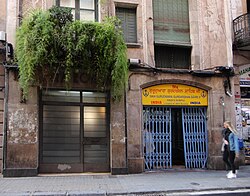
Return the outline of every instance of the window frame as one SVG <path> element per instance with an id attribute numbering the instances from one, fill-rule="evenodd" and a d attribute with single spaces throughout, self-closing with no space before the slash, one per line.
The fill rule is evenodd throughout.
<path id="1" fill-rule="evenodd" d="M 166 6 L 172 7 L 173 1 L 171 5 L 167 4 L 163 5 L 164 1 L 152 1 L 153 16 L 156 21 L 153 27 L 154 35 L 154 55 L 155 67 L 162 69 L 179 69 L 190 70 L 191 68 L 192 49 L 190 33 L 190 22 L 189 17 L 190 13 L 188 0 L 184 4 L 188 6 L 182 6 L 175 11 L 177 12 L 184 9 L 183 13 L 188 14 L 187 21 L 183 20 L 173 23 L 173 24 L 177 26 L 180 24 L 180 29 L 183 28 L 184 30 L 187 25 L 189 30 L 187 37 L 184 33 L 179 35 L 182 37 L 177 39 L 169 33 L 168 36 L 159 37 L 159 35 L 165 34 L 169 31 L 170 33 L 171 22 L 166 22 L 167 25 L 162 27 L 157 23 L 162 23 L 162 21 L 156 19 L 166 19 L 169 13 L 172 13 L 172 11 L 167 12 L 163 7 Z M 184 18 L 177 14 L 175 19 L 179 17 Z M 163 29 L 157 30 L 157 27 L 161 27 Z M 179 2 L 174 2 L 175 4 Z"/>
<path id="2" fill-rule="evenodd" d="M 191 45 L 190 28 L 190 22 L 189 17 L 190 19 L 190 13 L 189 4 L 188 0 L 185 0 L 185 3 L 187 3 L 186 7 L 179 6 L 175 5 L 179 8 L 178 9 L 174 11 L 170 11 L 170 13 L 167 12 L 166 7 L 172 7 L 177 3 L 178 5 L 178 2 L 174 1 L 173 2 L 168 4 L 168 3 L 164 4 L 164 0 L 159 2 L 157 0 L 152 2 L 152 7 L 154 22 L 153 26 L 154 34 L 154 42 L 158 44 L 162 44 L 187 45 Z M 161 25 L 163 25 L 163 21 L 161 20 L 167 20 L 168 18 L 168 14 L 172 14 L 170 19 L 171 21 L 164 22 L 164 26 Z M 173 13 L 182 13 L 181 10 L 182 12 L 187 14 L 187 16 L 183 15 L 175 14 Z M 184 33 L 181 31 L 186 31 L 188 28 L 188 33 Z M 173 35 L 178 35 L 179 37 L 178 39 L 174 36 L 174 38 Z M 159 6 L 162 10 L 158 10 Z M 185 7 L 184 12 L 183 10 Z M 177 33 L 180 32 L 180 34 Z M 158 37 L 160 36 L 161 38 Z"/>
<path id="3" fill-rule="evenodd" d="M 80 11 L 82 10 L 89 11 L 93 11 L 95 16 L 94 22 L 95 20 L 97 23 L 98 19 L 98 0 L 93 0 L 94 2 L 94 9 L 86 9 L 80 8 L 80 0 L 74 0 L 75 2 L 75 8 L 71 8 L 75 10 L 75 17 L 74 15 L 75 20 L 80 20 Z M 60 8 L 60 0 L 56 0 L 56 6 L 59 6 Z"/>
<path id="4" fill-rule="evenodd" d="M 137 5 L 123 5 L 123 4 L 121 5 L 119 4 L 115 6 L 115 14 L 118 19 L 120 18 L 118 17 L 117 16 L 117 9 L 121 9 L 131 11 L 133 11 L 135 15 L 134 14 L 135 19 L 135 23 L 133 24 L 135 29 L 135 35 L 134 33 L 133 38 L 136 41 L 130 41 L 125 38 L 129 36 L 124 34 L 124 39 L 127 46 L 132 47 L 136 47 L 140 46 L 138 44 L 138 33 L 137 22 L 138 24 L 137 17 Z M 126 25 L 126 29 L 125 30 L 129 29 L 128 28 L 128 25 Z M 127 16 L 128 12 L 125 12 L 127 18 Z M 124 29 L 122 27 L 122 29 L 124 33 Z M 126 21 L 126 18 L 125 19 Z"/>
<path id="5" fill-rule="evenodd" d="M 181 69 L 190 70 L 191 68 L 191 57 L 192 47 L 190 46 L 183 46 L 164 44 L 156 44 L 155 42 L 154 46 L 155 56 L 155 67 L 162 69 Z M 171 56 L 171 61 L 167 62 L 166 60 L 165 64 L 169 63 L 167 64 L 170 66 L 162 66 L 162 63 L 158 63 L 158 59 L 162 59 L 162 53 L 157 53 L 159 55 L 156 55 L 156 51 L 156 50 L 160 50 L 162 51 L 161 47 L 164 47 L 165 53 L 166 51 L 170 51 L 169 53 Z M 187 63 L 186 65 L 182 64 L 177 64 L 177 61 L 174 59 L 177 59 L 179 57 L 178 55 L 184 56 L 180 53 L 184 53 L 187 54 L 183 57 L 188 59 L 186 60 L 188 61 L 182 61 Z M 164 55 L 165 57 L 168 55 Z M 158 49 L 155 48 L 157 47 Z"/>

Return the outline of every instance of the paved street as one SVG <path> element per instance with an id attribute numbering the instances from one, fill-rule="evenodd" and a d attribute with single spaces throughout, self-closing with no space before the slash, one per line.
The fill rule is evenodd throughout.
<path id="1" fill-rule="evenodd" d="M 183 170 L 176 170 L 161 172 L 151 172 L 140 174 L 121 175 L 99 174 L 91 174 L 47 175 L 41 175 L 37 177 L 4 178 L 0 176 L 0 195 L 58 195 L 205 195 L 209 194 L 216 195 L 221 195 L 222 192 L 226 192 L 226 195 L 250 195 L 250 166 L 241 166 L 238 173 L 238 178 L 234 179 L 226 179 L 226 171 L 202 170 L 185 171 Z"/>

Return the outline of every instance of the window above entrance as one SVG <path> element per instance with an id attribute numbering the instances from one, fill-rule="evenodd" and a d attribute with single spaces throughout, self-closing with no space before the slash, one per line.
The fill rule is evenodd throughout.
<path id="1" fill-rule="evenodd" d="M 85 103 L 105 103 L 106 101 L 106 99 L 107 97 L 105 93 L 97 92 L 82 92 L 82 97 L 83 97 L 82 101 Z"/>
<path id="2" fill-rule="evenodd" d="M 80 102 L 80 92 L 78 91 L 72 91 L 50 90 L 44 90 L 42 93 L 42 100 L 45 101 L 49 101 L 66 102 Z"/>
<path id="3" fill-rule="evenodd" d="M 74 91 L 56 90 L 45 90 L 43 91 L 42 92 L 42 100 L 45 101 L 62 102 L 87 103 L 106 103 L 107 101 L 107 93 L 99 92 L 81 91 Z"/>

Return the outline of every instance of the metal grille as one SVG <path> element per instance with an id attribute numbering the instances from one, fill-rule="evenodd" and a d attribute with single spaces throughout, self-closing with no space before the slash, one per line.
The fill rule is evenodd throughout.
<path id="1" fill-rule="evenodd" d="M 250 14 L 248 13 L 246 14 L 244 14 L 238 17 L 233 20 L 234 37 L 234 41 L 237 43 L 241 43 L 242 44 L 247 40 L 250 38 Z"/>
<path id="2" fill-rule="evenodd" d="M 171 152 L 172 154 L 171 127 L 171 108 L 163 107 L 144 107 L 143 116 L 144 114 L 144 128 L 143 132 L 144 140 L 144 150 L 145 168 L 146 170 L 157 169 L 166 169 L 172 167 Z"/>
<path id="3" fill-rule="evenodd" d="M 207 136 L 206 115 L 206 108 L 199 108 L 183 108 L 182 111 L 183 133 L 184 141 L 185 163 L 186 168 L 204 168 L 206 167 L 207 157 Z"/>
<path id="4" fill-rule="evenodd" d="M 172 127 L 171 113 L 174 108 L 166 107 L 148 106 L 144 106 L 143 111 L 143 142 L 144 152 L 145 170 L 166 169 L 172 168 L 172 145 L 173 139 L 172 133 L 173 125 Z M 207 140 L 206 109 L 205 107 L 197 107 L 187 108 L 183 107 L 181 111 L 182 113 L 182 124 L 183 138 L 185 165 L 186 168 L 205 168 L 207 161 L 208 153 Z"/>

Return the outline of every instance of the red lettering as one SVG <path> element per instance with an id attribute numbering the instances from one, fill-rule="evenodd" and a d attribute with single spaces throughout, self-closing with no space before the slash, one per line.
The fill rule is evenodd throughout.
<path id="1" fill-rule="evenodd" d="M 158 104 L 162 104 L 162 101 L 151 101 L 151 104 L 158 105 Z"/>
<path id="2" fill-rule="evenodd" d="M 172 88 L 174 88 L 178 89 L 178 85 L 172 85 Z"/>

